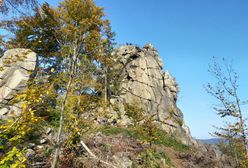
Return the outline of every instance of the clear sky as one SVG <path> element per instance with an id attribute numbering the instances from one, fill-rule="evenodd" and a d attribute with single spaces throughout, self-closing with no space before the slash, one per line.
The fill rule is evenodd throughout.
<path id="1" fill-rule="evenodd" d="M 180 90 L 178 105 L 184 114 L 186 123 L 190 128 L 192 135 L 197 138 L 212 138 L 208 133 L 213 131 L 212 125 L 222 125 L 221 121 L 212 109 L 212 105 L 216 102 L 205 91 L 203 85 L 212 80 L 211 76 L 207 72 L 209 60 L 213 56 L 221 58 L 223 57 L 229 60 L 233 60 L 234 67 L 239 74 L 240 78 L 240 94 L 242 98 L 247 98 L 248 74 L 248 1 L 246 0 L 96 0 L 97 4 L 105 8 L 106 17 L 111 21 L 112 28 L 116 33 L 116 42 L 119 44 L 132 43 L 142 46 L 148 42 L 153 44 L 158 50 L 164 62 L 164 69 L 168 69 L 177 80 L 180 86 Z M 48 0 L 49 3 L 56 4 L 59 0 Z"/>

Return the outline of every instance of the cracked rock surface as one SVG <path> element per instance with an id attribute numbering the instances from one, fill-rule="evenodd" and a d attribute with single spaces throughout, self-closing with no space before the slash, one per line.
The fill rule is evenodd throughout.
<path id="1" fill-rule="evenodd" d="M 175 80 L 168 71 L 164 72 L 163 69 L 163 65 L 162 61 L 159 56 L 157 51 L 151 44 L 147 44 L 142 48 L 135 46 L 131 45 L 123 46 L 119 47 L 114 53 L 120 57 L 120 64 L 124 67 L 122 74 L 123 78 L 121 83 L 120 90 L 119 101 L 121 101 L 128 104 L 139 105 L 147 114 L 156 116 L 156 122 L 159 122 L 162 128 L 168 132 L 180 137 L 181 135 L 181 140 L 186 144 L 190 144 L 194 143 L 194 141 L 190 134 L 188 127 L 184 124 L 183 117 L 182 113 L 176 104 L 177 99 L 177 95 L 179 91 L 178 85 Z"/>
<path id="2" fill-rule="evenodd" d="M 15 49 L 11 49 L 5 52 L 3 56 L 0 59 L 0 113 L 0 117 L 1 119 L 5 119 L 10 116 L 12 115 L 16 115 L 20 113 L 20 109 L 19 104 L 14 104 L 14 105 L 10 103 L 17 93 L 24 90 L 27 86 L 27 83 L 34 69 L 35 69 L 36 63 L 37 58 L 35 53 L 30 50 L 26 49 L 17 48 Z"/>

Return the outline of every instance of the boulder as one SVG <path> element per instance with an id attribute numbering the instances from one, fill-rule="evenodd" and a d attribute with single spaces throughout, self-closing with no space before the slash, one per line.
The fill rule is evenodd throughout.
<path id="1" fill-rule="evenodd" d="M 12 104 L 11 101 L 17 94 L 18 93 L 26 89 L 27 87 L 27 83 L 31 76 L 36 66 L 36 62 L 37 58 L 36 53 L 32 52 L 31 50 L 19 48 L 15 48 L 17 49 L 11 49 L 6 51 L 2 57 L 0 57 L 0 117 L 1 119 L 5 119 L 12 115 L 18 115 L 20 112 L 20 104 L 16 103 L 17 104 Z"/>

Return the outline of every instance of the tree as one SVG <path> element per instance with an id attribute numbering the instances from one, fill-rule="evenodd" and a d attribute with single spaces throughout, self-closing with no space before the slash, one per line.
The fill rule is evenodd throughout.
<path id="1" fill-rule="evenodd" d="M 237 161 L 239 166 L 247 167 L 247 147 L 246 149 L 247 141 L 247 132 L 246 134 L 247 128 L 245 122 L 245 118 L 243 112 L 241 108 L 244 102 L 242 102 L 238 94 L 238 77 L 237 73 L 233 69 L 231 64 L 227 64 L 223 58 L 223 65 L 220 65 L 214 58 L 213 63 L 209 67 L 209 71 L 213 76 L 216 80 L 215 84 L 208 83 L 206 87 L 207 92 L 217 99 L 220 105 L 214 107 L 214 109 L 221 118 L 225 118 L 232 121 L 225 126 L 220 128 L 217 128 L 219 131 L 214 132 L 214 135 L 223 139 L 228 143 L 229 147 L 232 147 L 232 151 L 239 151 L 233 155 Z"/>
<path id="2" fill-rule="evenodd" d="M 49 94 L 42 98 L 42 103 L 35 107 L 39 113 L 49 113 L 53 106 L 60 114 L 60 121 L 55 146 L 55 152 L 52 167 L 56 167 L 59 157 L 59 153 L 62 143 L 61 136 L 65 129 L 64 125 L 70 125 L 70 132 L 67 132 L 68 137 L 76 132 L 79 137 L 81 131 L 78 126 L 83 122 L 80 116 L 84 111 L 85 103 L 83 98 L 86 94 L 101 97 L 99 93 L 103 93 L 104 83 L 97 80 L 105 73 L 98 73 L 102 69 L 106 69 L 110 65 L 111 59 L 110 55 L 113 43 L 113 34 L 111 31 L 109 21 L 104 18 L 103 9 L 96 6 L 93 0 L 65 0 L 56 8 L 51 7 L 46 3 L 41 6 L 42 12 L 42 18 L 37 7 L 32 16 L 25 16 L 18 20 L 14 20 L 8 24 L 7 30 L 12 32 L 15 35 L 7 41 L 7 44 L 16 47 L 22 47 L 29 48 L 38 54 L 38 61 L 37 74 L 33 84 L 49 88 L 43 92 L 49 91 Z M 91 98 L 86 102 L 94 103 Z M 69 124 L 64 124 L 65 121 Z"/>
<path id="3" fill-rule="evenodd" d="M 63 59 L 69 61 L 68 76 L 68 80 L 64 91 L 63 92 L 64 95 L 62 99 L 61 107 L 60 120 L 55 150 L 54 159 L 51 167 L 56 167 L 57 162 L 61 143 L 61 138 L 64 121 L 64 114 L 66 107 L 68 97 L 74 89 L 70 89 L 72 85 L 76 86 L 75 82 L 76 72 L 81 62 L 82 65 L 85 58 L 91 61 L 92 64 L 95 61 L 100 61 L 102 56 L 100 51 L 101 51 L 103 44 L 104 40 L 105 31 L 108 26 L 106 21 L 102 19 L 104 15 L 101 8 L 97 7 L 92 0 L 66 0 L 60 4 L 57 10 L 54 10 L 55 14 L 54 20 L 56 20 L 59 24 L 58 28 L 55 33 L 63 35 L 56 39 L 57 40 L 61 49 L 59 52 Z"/>

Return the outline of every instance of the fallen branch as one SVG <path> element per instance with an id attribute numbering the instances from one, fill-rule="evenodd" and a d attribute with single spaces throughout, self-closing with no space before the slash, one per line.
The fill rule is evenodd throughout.
<path id="1" fill-rule="evenodd" d="M 80 143 L 86 150 L 90 155 L 91 157 L 96 158 L 97 158 L 95 154 L 94 155 L 82 140 L 81 139 Z"/>
<path id="2" fill-rule="evenodd" d="M 99 162 L 107 165 L 113 168 L 119 168 L 111 164 L 100 159 L 92 152 L 91 151 L 83 141 L 81 139 L 80 143 L 89 154 L 90 154 L 91 158 L 98 160 Z"/>

